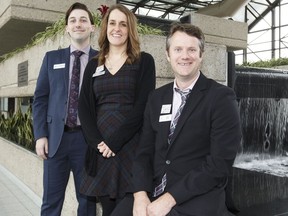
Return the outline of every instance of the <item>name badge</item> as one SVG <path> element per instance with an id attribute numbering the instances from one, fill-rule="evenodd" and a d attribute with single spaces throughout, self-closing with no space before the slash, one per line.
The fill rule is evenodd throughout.
<path id="1" fill-rule="evenodd" d="M 65 68 L 65 63 L 60 63 L 62 64 L 55 64 L 53 65 L 53 69 L 60 69 Z"/>
<path id="2" fill-rule="evenodd" d="M 97 67 L 95 73 L 91 76 L 93 77 L 100 76 L 105 74 L 104 65 L 99 66 Z"/>
<path id="3" fill-rule="evenodd" d="M 159 120 L 159 122 L 164 122 L 171 121 L 172 117 L 172 114 L 169 114 L 165 115 L 160 115 Z"/>
<path id="4" fill-rule="evenodd" d="M 161 113 L 162 114 L 166 114 L 171 112 L 171 104 L 164 104 L 163 106 L 162 104 Z"/>

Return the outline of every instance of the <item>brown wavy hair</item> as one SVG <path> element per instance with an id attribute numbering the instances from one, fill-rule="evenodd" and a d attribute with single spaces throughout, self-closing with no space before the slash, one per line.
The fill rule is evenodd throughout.
<path id="1" fill-rule="evenodd" d="M 127 19 L 128 32 L 127 47 L 126 53 L 128 57 L 126 61 L 129 65 L 138 60 L 139 60 L 140 54 L 140 44 L 139 35 L 137 29 L 137 19 L 135 15 L 127 8 L 124 6 L 120 4 L 116 4 L 112 6 L 111 6 L 103 18 L 101 23 L 100 34 L 99 32 L 98 42 L 100 50 L 97 56 L 98 60 L 98 65 L 101 65 L 105 63 L 105 56 L 108 54 L 109 50 L 109 42 L 107 36 L 107 31 L 108 21 L 110 14 L 113 10 L 117 9 L 126 15 Z"/>

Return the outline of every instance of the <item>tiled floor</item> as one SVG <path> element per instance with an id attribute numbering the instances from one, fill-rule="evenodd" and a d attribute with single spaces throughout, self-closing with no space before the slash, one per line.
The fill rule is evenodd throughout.
<path id="1" fill-rule="evenodd" d="M 0 165 L 0 216 L 40 216 L 40 209 L 41 199 L 38 197 L 26 186 L 14 176 L 6 169 Z"/>

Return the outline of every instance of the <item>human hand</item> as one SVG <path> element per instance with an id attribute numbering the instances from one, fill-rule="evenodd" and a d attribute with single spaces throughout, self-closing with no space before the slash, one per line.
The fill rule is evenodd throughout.
<path id="1" fill-rule="evenodd" d="M 147 216 L 164 216 L 168 214 L 171 211 L 172 207 L 176 205 L 176 201 L 175 200 L 171 194 L 167 192 L 151 203 L 147 206 Z"/>
<path id="2" fill-rule="evenodd" d="M 114 157 L 115 155 L 115 153 L 110 150 L 110 148 L 102 141 L 97 147 L 100 153 L 102 153 L 102 156 L 106 158 Z"/>
<path id="3" fill-rule="evenodd" d="M 134 197 L 133 212 L 133 216 L 147 216 L 147 207 L 151 202 L 147 195 L 147 193 L 143 191 L 138 192 L 134 193 Z"/>
<path id="4" fill-rule="evenodd" d="M 43 137 L 41 138 L 37 140 L 36 139 L 36 144 L 35 148 L 37 155 L 43 159 L 47 159 L 48 151 L 48 141 L 47 137 Z"/>

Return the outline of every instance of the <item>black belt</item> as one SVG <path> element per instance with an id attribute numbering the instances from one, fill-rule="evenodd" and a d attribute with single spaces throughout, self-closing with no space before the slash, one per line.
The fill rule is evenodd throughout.
<path id="1" fill-rule="evenodd" d="M 64 132 L 73 132 L 82 130 L 82 127 L 79 125 L 80 126 L 70 127 L 66 125 L 64 127 Z"/>

